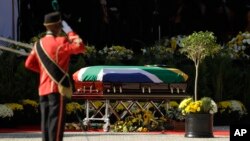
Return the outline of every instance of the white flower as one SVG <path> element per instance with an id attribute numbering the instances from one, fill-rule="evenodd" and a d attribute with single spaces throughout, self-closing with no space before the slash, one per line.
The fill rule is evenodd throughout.
<path id="1" fill-rule="evenodd" d="M 250 44 L 250 39 L 247 39 L 246 41 L 248 44 L 249 46 Z"/>
<path id="2" fill-rule="evenodd" d="M 213 114 L 218 112 L 218 108 L 217 105 L 214 100 L 211 100 L 211 108 L 209 112 L 211 113 L 209 114 Z"/>
<path id="3" fill-rule="evenodd" d="M 182 35 L 177 35 L 177 44 L 179 47 L 183 47 L 182 42 L 181 43 L 182 39 L 186 36 Z"/>
<path id="4" fill-rule="evenodd" d="M 234 46 L 234 50 L 236 53 L 240 51 L 239 50 L 237 46 Z"/>
<path id="5" fill-rule="evenodd" d="M 247 43 L 247 39 L 243 39 L 243 41 L 242 41 L 244 44 Z"/>
<path id="6" fill-rule="evenodd" d="M 245 48 L 247 47 L 243 45 L 241 48 L 243 50 L 247 49 Z"/>
<path id="7" fill-rule="evenodd" d="M 239 101 L 235 100 L 233 100 L 229 101 L 231 102 L 231 107 L 232 111 L 238 111 L 241 116 L 247 113 L 245 106 Z"/>
<path id="8" fill-rule="evenodd" d="M 13 114 L 12 108 L 11 110 L 8 106 L 1 104 L 0 105 L 0 117 L 3 118 L 13 117 L 14 113 Z"/>
<path id="9" fill-rule="evenodd" d="M 147 50 L 144 48 L 142 49 L 141 49 L 143 54 L 146 54 Z"/>

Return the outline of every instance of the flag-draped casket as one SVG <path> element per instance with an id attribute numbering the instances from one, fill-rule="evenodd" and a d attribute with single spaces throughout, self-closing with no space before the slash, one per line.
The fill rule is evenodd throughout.
<path id="1" fill-rule="evenodd" d="M 130 94 L 136 94 L 140 93 L 149 94 L 159 93 L 163 94 L 176 92 L 177 93 L 186 92 L 186 84 L 188 77 L 188 75 L 178 69 L 174 68 L 170 68 L 154 66 L 90 66 L 88 67 L 84 67 L 77 71 L 73 74 L 73 78 L 76 90 L 80 93 L 87 94 L 115 94 L 119 93 Z"/>

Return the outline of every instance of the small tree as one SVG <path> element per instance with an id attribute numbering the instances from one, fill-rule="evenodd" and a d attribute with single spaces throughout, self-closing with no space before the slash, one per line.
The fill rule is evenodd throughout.
<path id="1" fill-rule="evenodd" d="M 214 32 L 204 31 L 206 32 L 200 31 L 199 32 L 195 32 L 188 36 L 184 37 L 182 41 L 183 46 L 184 47 L 180 49 L 180 52 L 184 54 L 190 59 L 194 62 L 196 74 L 195 75 L 195 83 L 194 90 L 195 102 L 197 99 L 197 92 L 198 76 L 199 64 L 208 56 L 212 56 L 217 53 L 218 53 L 221 48 L 219 44 L 216 43 L 216 38 L 213 33 Z"/>

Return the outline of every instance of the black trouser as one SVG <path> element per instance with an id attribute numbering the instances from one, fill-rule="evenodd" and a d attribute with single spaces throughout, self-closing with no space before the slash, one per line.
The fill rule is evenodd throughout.
<path id="1" fill-rule="evenodd" d="M 54 93 L 44 96 L 40 96 L 40 100 L 41 118 L 41 123 L 42 137 L 43 141 L 61 141 L 63 140 L 63 136 L 65 121 L 64 122 L 65 104 L 65 100 L 63 96 L 62 96 L 58 93 Z"/>

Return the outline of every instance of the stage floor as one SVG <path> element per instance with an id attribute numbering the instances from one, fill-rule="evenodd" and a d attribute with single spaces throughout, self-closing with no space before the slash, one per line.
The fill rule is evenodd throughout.
<path id="1" fill-rule="evenodd" d="M 156 132 L 131 132 L 127 133 L 119 132 L 113 132 L 93 131 L 84 132 L 82 131 L 65 131 L 64 137 L 64 141 L 129 141 L 153 141 L 151 140 L 160 141 L 170 141 L 168 140 L 177 141 L 229 141 L 229 126 L 215 126 L 214 129 L 214 137 L 212 138 L 188 138 L 184 137 L 184 131 L 174 131 L 168 130 L 170 131 Z M 35 126 L 34 127 L 30 126 L 30 127 L 26 126 L 28 127 L 8 128 L 4 128 L 0 129 L 0 140 L 3 141 L 41 141 L 41 133 L 39 127 Z"/>

